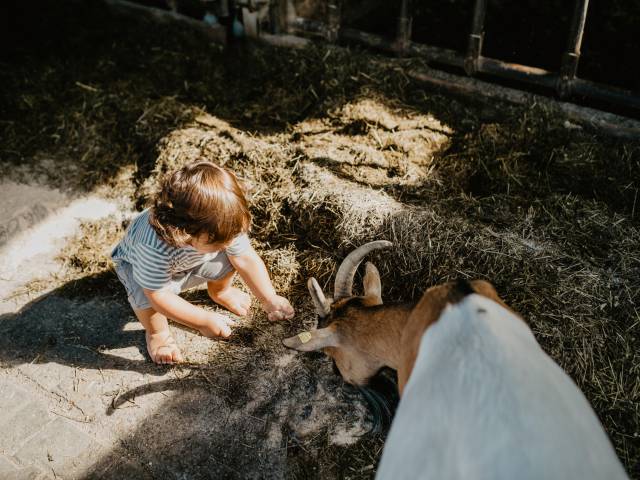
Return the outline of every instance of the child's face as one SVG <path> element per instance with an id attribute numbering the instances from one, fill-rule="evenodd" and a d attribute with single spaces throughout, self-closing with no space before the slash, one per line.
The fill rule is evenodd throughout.
<path id="1" fill-rule="evenodd" d="M 210 253 L 220 251 L 225 249 L 229 245 L 221 242 L 210 243 L 207 234 L 201 234 L 200 236 L 192 238 L 189 244 L 200 253 Z"/>

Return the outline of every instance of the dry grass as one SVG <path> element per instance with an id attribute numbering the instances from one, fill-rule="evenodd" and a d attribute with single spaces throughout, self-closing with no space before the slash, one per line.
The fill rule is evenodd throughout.
<path id="1" fill-rule="evenodd" d="M 259 314 L 211 359 L 217 376 L 195 369 L 203 383 L 228 395 L 231 409 L 246 408 L 272 422 L 264 434 L 266 453 L 286 446 L 286 475 L 290 477 L 325 477 L 371 477 L 383 438 L 365 437 L 346 447 L 333 442 L 335 419 L 346 419 L 343 430 L 368 425 L 358 396 L 342 387 L 323 356 L 296 356 L 282 350 L 279 339 L 315 323 L 303 281 L 313 275 L 329 291 L 337 264 L 351 248 L 371 239 L 392 239 L 395 249 L 374 258 L 382 273 L 384 300 L 417 300 L 426 287 L 456 277 L 491 279 L 505 299 L 529 321 L 540 344 L 578 383 L 598 413 L 628 471 L 637 478 L 640 465 L 640 319 L 637 312 L 640 289 L 640 226 L 637 199 L 640 182 L 640 143 L 621 143 L 567 127 L 538 106 L 518 109 L 502 105 L 479 105 L 441 96 L 407 80 L 401 70 L 379 66 L 366 54 L 319 48 L 293 52 L 256 48 L 226 53 L 166 26 L 135 36 L 142 27 L 129 19 L 116 29 L 109 17 L 102 24 L 112 38 L 116 30 L 129 32 L 116 51 L 99 42 L 94 53 L 101 75 L 79 61 L 74 81 L 65 83 L 54 53 L 51 75 L 68 101 L 44 82 L 30 90 L 20 86 L 17 77 L 29 68 L 46 68 L 30 58 L 4 77 L 13 90 L 32 100 L 26 119 L 17 121 L 26 110 L 19 100 L 3 99 L 12 118 L 3 127 L 3 174 L 9 175 L 19 156 L 39 167 L 41 158 L 50 158 L 55 168 L 41 168 L 50 181 L 85 187 L 110 184 L 116 195 L 129 195 L 143 208 L 156 187 L 159 176 L 201 155 L 234 169 L 250 185 L 254 242 L 270 269 L 277 288 L 294 302 L 299 313 L 291 324 L 271 325 Z M 120 220 L 88 225 L 62 256 L 79 276 L 109 270 L 102 251 L 123 231 Z M 59 138 L 38 133 L 47 122 L 54 122 Z M 136 171 L 114 180 L 116 172 L 133 165 Z M 98 91 L 76 87 L 76 80 Z"/>
<path id="2" fill-rule="evenodd" d="M 66 267 L 80 271 L 84 275 L 94 275 L 111 269 L 110 251 L 123 235 L 127 222 L 113 215 L 94 222 L 83 222 L 80 227 L 80 231 L 74 241 L 68 244 L 60 254 L 60 258 L 67 263 Z"/>

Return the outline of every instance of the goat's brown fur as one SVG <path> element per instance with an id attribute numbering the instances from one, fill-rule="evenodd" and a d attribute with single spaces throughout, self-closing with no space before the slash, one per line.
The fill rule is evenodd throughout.
<path id="1" fill-rule="evenodd" d="M 325 353 L 334 359 L 345 381 L 357 385 L 363 385 L 385 365 L 397 370 L 400 361 L 399 350 L 395 347 L 400 341 L 405 326 L 413 307 L 411 304 L 370 307 L 366 305 L 367 300 L 363 298 L 355 298 L 335 311 L 334 319 L 331 325 L 335 326 L 338 339 L 338 346 L 324 348 Z"/>
<path id="2" fill-rule="evenodd" d="M 491 284 L 483 280 L 453 282 L 429 288 L 417 304 L 382 305 L 379 274 L 372 264 L 367 264 L 367 272 L 364 279 L 365 296 L 340 299 L 331 305 L 330 312 L 323 320 L 328 323 L 328 327 L 311 332 L 311 340 L 305 344 L 295 336 L 285 340 L 285 345 L 303 351 L 308 351 L 321 349 L 334 360 L 345 381 L 357 385 L 363 385 L 382 368 L 386 366 L 397 370 L 400 395 L 412 372 L 424 332 L 440 318 L 442 312 L 447 305 L 459 303 L 467 294 L 476 293 L 484 296 L 507 308 Z"/>

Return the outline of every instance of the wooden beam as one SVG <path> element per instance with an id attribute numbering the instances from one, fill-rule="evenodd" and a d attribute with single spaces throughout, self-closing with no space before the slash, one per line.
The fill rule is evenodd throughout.
<path id="1" fill-rule="evenodd" d="M 543 96 L 493 84 L 472 78 L 450 74 L 438 70 L 425 68 L 426 69 L 408 71 L 408 77 L 453 94 L 470 98 L 488 100 L 498 100 L 520 105 L 542 105 L 572 122 L 590 130 L 602 131 L 614 137 L 640 140 L 640 122 L 629 118 L 566 102 L 557 101 Z"/>

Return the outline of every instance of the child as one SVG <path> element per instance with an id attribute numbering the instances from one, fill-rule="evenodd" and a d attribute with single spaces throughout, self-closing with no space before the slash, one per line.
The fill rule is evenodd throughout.
<path id="1" fill-rule="evenodd" d="M 251 246 L 247 235 L 250 225 L 251 217 L 242 189 L 233 173 L 210 162 L 201 160 L 166 176 L 151 208 L 142 212 L 130 225 L 124 237 L 112 252 L 117 274 L 126 289 L 129 301 L 138 319 L 145 328 L 147 348 L 153 362 L 165 364 L 180 362 L 183 358 L 168 327 L 168 318 L 195 329 L 207 337 L 229 337 L 233 321 L 228 316 L 208 311 L 193 305 L 178 295 L 181 291 L 206 282 L 209 295 L 213 301 L 240 316 L 246 315 L 250 304 L 249 295 L 232 286 L 234 272 L 238 272 L 251 291 L 260 301 L 270 320 L 291 319 L 295 312 L 286 299 L 276 294 L 263 262 Z"/>

